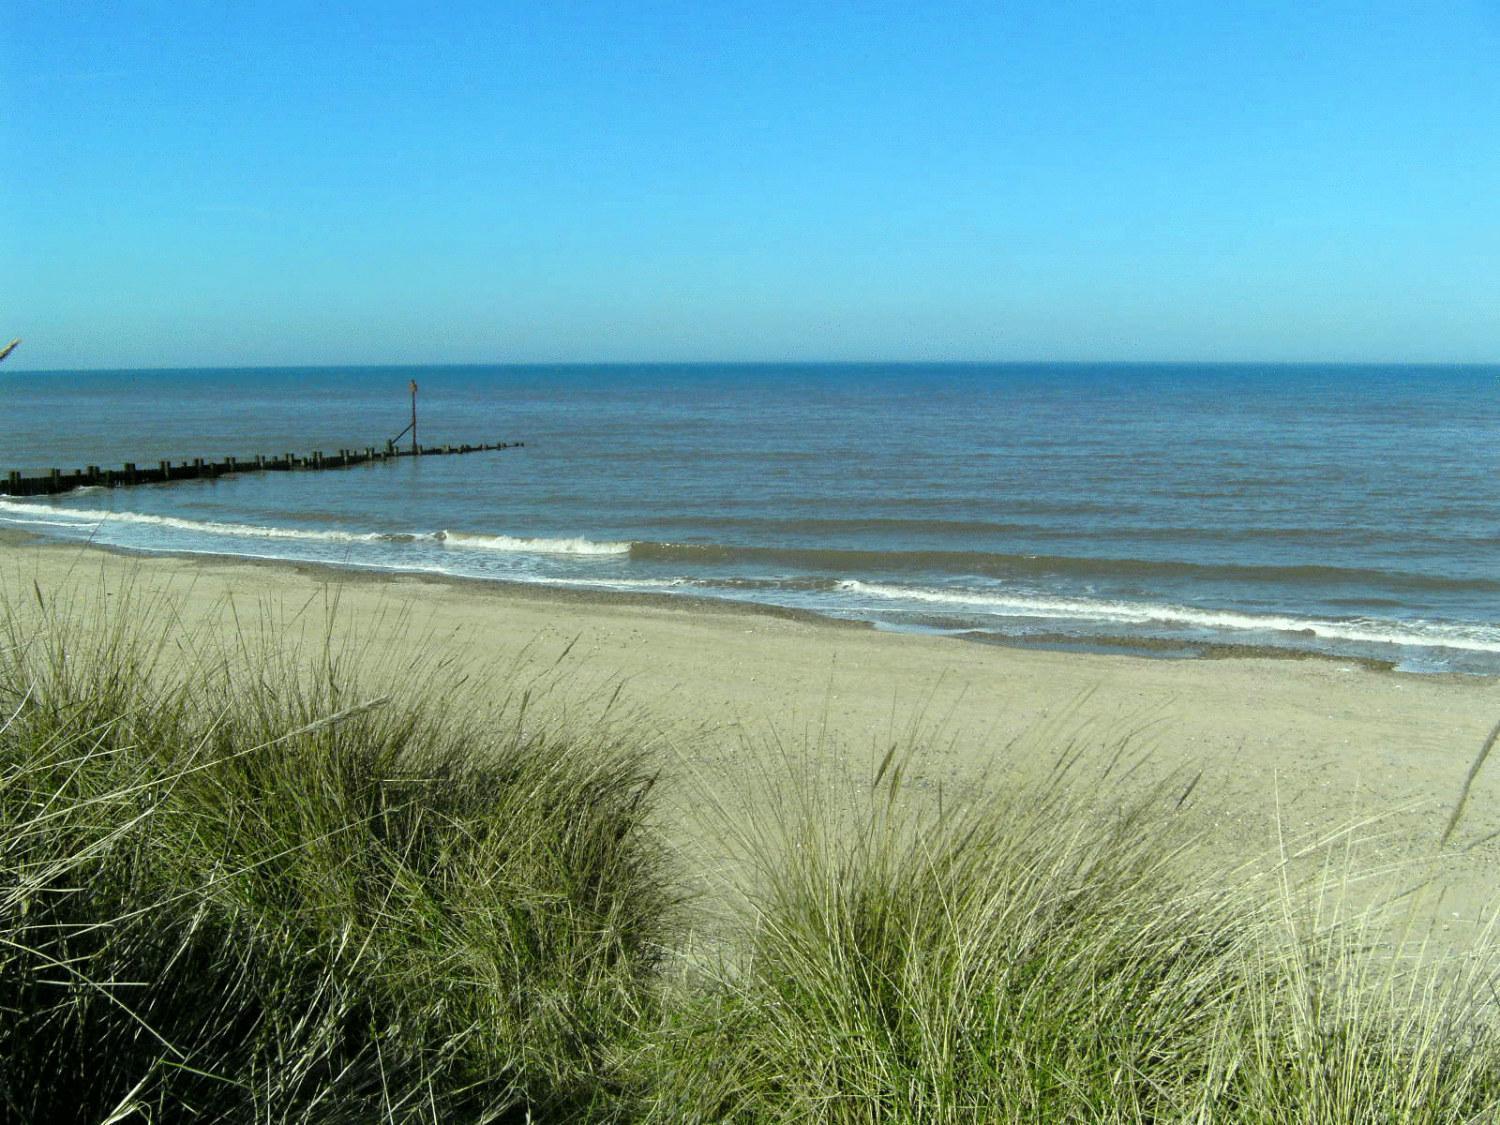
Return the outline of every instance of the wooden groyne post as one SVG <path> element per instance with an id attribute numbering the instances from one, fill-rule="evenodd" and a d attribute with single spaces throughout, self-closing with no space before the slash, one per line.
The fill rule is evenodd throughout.
<path id="1" fill-rule="evenodd" d="M 418 385 L 414 379 L 409 382 L 409 388 L 411 399 L 411 419 L 408 425 L 393 438 L 387 441 L 387 450 L 393 450 L 396 443 L 410 433 L 411 455 L 417 455 L 420 448 L 417 439 L 417 401 Z"/>
<path id="2" fill-rule="evenodd" d="M 134 462 L 126 462 L 120 470 L 105 470 L 96 464 L 67 473 L 55 467 L 42 476 L 25 476 L 18 470 L 10 470 L 0 484 L 0 493 L 14 497 L 57 494 L 88 486 L 120 487 L 271 471 L 311 471 L 337 469 L 409 457 L 464 454 L 497 451 L 524 447 L 525 442 L 509 442 L 451 445 L 425 449 L 414 441 L 409 450 L 396 449 L 394 440 L 387 442 L 384 451 L 369 446 L 363 451 L 342 449 L 332 458 L 317 450 L 305 458 L 288 452 L 279 457 L 256 455 L 252 458 L 225 457 L 218 461 L 199 458 L 175 464 L 169 460 L 160 460 L 156 468 L 141 468 Z"/>

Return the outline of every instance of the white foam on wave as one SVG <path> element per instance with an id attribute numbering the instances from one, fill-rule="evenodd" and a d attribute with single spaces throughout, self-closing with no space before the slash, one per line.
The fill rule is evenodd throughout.
<path id="1" fill-rule="evenodd" d="M 435 536 L 447 546 L 466 549 L 495 551 L 509 553 L 550 554 L 590 556 L 616 556 L 630 553 L 631 542 L 594 541 L 582 538 L 519 537 L 502 535 L 481 535 L 443 530 Z"/>
<path id="2" fill-rule="evenodd" d="M 612 579 L 572 578 L 529 574 L 521 578 L 484 574 L 480 575 L 451 567 L 435 564 L 362 560 L 356 563 L 344 559 L 330 558 L 319 560 L 319 564 L 342 569 L 400 574 L 420 574 L 462 579 L 481 578 L 485 581 L 509 585 L 578 588 L 624 592 L 639 590 L 678 590 L 695 585 L 688 579 Z M 243 551 L 235 554 L 232 558 L 284 562 L 288 561 L 286 556 Z M 173 550 L 177 554 L 199 556 L 224 557 L 210 550 L 185 547 Z"/>
<path id="3" fill-rule="evenodd" d="M 135 512 L 75 508 L 0 500 L 0 518 L 13 523 L 83 529 L 109 522 L 142 525 L 210 535 L 263 539 L 347 543 L 408 542 L 440 543 L 445 547 L 513 553 L 594 556 L 629 554 L 630 542 L 598 542 L 582 538 L 555 538 L 484 535 L 449 531 L 397 534 L 374 532 L 352 532 L 327 529 L 305 529 L 200 520 Z"/>
<path id="4" fill-rule="evenodd" d="M 837 585 L 844 592 L 885 600 L 947 605 L 1022 617 L 1083 620 L 1107 624 L 1167 625 L 1244 632 L 1275 632 L 1308 634 L 1328 640 L 1413 647 L 1436 647 L 1500 654 L 1500 628 L 1419 622 L 1333 621 L 1322 619 L 1201 609 L 1163 604 L 939 590 L 846 580 Z"/>
<path id="5" fill-rule="evenodd" d="M 199 533 L 225 536 L 343 542 L 373 542 L 391 538 L 379 533 L 356 533 L 331 530 L 313 530 L 205 521 L 135 512 L 83 509 L 29 504 L 0 500 L 0 514 L 9 522 L 82 528 L 86 526 L 114 522 L 154 526 Z"/>

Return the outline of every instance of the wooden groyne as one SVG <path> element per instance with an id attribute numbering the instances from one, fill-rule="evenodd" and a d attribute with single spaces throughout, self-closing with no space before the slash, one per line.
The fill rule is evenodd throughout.
<path id="1" fill-rule="evenodd" d="M 302 458 L 289 452 L 280 456 L 228 457 L 220 461 L 199 458 L 181 462 L 162 460 L 151 466 L 128 462 L 120 469 L 104 469 L 94 464 L 68 473 L 53 468 L 45 476 L 25 476 L 13 469 L 0 482 L 0 494 L 15 496 L 51 495 L 85 487 L 120 487 L 205 478 L 217 478 L 245 473 L 261 472 L 330 470 L 408 457 L 467 454 L 523 447 L 525 442 L 502 442 L 497 444 L 422 446 L 400 449 L 390 442 L 382 449 L 368 447 L 362 450 L 341 449 L 331 455 L 318 450 Z"/>

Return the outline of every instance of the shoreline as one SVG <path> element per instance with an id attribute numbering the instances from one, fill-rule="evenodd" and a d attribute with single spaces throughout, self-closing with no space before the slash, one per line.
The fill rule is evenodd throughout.
<path id="1" fill-rule="evenodd" d="M 1111 634 L 1042 633 L 1020 636 L 974 630 L 948 631 L 892 627 L 876 621 L 835 616 L 812 610 L 763 602 L 697 594 L 618 590 L 606 587 L 491 578 L 355 563 L 319 562 L 211 551 L 155 550 L 59 539 L 18 529 L 0 529 L 0 544 L 31 544 L 39 547 L 98 551 L 126 558 L 169 558 L 187 561 L 207 560 L 251 566 L 286 567 L 312 575 L 339 576 L 355 581 L 411 580 L 494 592 L 496 596 L 584 604 L 678 607 L 701 612 L 758 615 L 819 624 L 832 628 L 866 630 L 898 636 L 919 636 L 1022 651 L 1067 653 L 1087 657 L 1128 657 L 1164 661 L 1264 660 L 1298 662 L 1327 662 L 1407 677 L 1500 683 L 1500 671 L 1489 673 L 1400 667 L 1399 659 L 1331 653 L 1283 646 L 1222 641 L 1187 641 L 1145 636 L 1127 639 Z"/>
<path id="2" fill-rule="evenodd" d="M 1316 845 L 1299 864 L 1311 871 L 1330 848 L 1350 847 L 1374 867 L 1408 880 L 1437 878 L 1444 894 L 1439 937 L 1461 945 L 1481 931 L 1494 906 L 1500 858 L 1500 768 L 1491 763 L 1477 775 L 1459 831 L 1441 857 L 1435 847 L 1476 753 L 1500 714 L 1500 680 L 1458 675 L 1394 675 L 1347 660 L 1232 657 L 1190 660 L 972 643 L 705 599 L 561 589 L 236 557 L 143 554 L 0 535 L 0 597 L 31 599 L 33 582 L 49 597 L 68 590 L 82 611 L 125 589 L 170 601 L 174 631 L 217 630 L 231 637 L 242 616 L 289 652 L 322 652 L 328 640 L 397 668 L 439 662 L 490 699 L 519 683 L 547 681 L 563 708 L 617 696 L 642 734 L 661 750 L 674 813 L 667 827 L 677 845 L 709 856 L 697 868 L 718 870 L 730 863 L 701 821 L 705 807 L 761 816 L 766 780 L 786 771 L 789 754 L 834 781 L 862 787 L 893 745 L 911 751 L 905 784 L 913 791 L 967 801 L 999 786 L 1047 783 L 1067 755 L 1080 755 L 1072 775 L 1105 810 L 1119 796 L 1160 784 L 1192 789 L 1191 824 L 1209 871 L 1273 869 L 1278 848 Z M 1111 757 L 1131 763 L 1124 780 L 1094 770 Z"/>

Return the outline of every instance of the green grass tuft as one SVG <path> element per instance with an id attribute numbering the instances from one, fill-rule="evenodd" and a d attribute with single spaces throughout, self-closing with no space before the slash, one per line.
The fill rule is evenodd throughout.
<path id="1" fill-rule="evenodd" d="M 524 688 L 478 721 L 436 679 L 409 679 L 397 695 L 361 696 L 333 661 L 201 659 L 166 672 L 163 646 L 128 612 L 103 627 L 43 604 L 9 609 L 0 646 L 0 886 L 0 1116 L 14 1120 L 194 1119 L 236 1121 L 476 1120 L 523 1112 L 561 1121 L 614 1106 L 618 1049 L 648 1011 L 675 904 L 665 854 L 650 826 L 654 768 L 634 741 L 615 737 L 606 723 L 581 734 L 526 715 Z"/>
<path id="2" fill-rule="evenodd" d="M 1072 783 L 1003 793 L 956 812 L 901 797 L 902 772 L 887 759 L 860 812 L 805 778 L 793 781 L 772 827 L 743 835 L 758 875 L 747 890 L 751 935 L 742 954 L 726 963 L 716 990 L 689 1000 L 663 1044 L 653 1091 L 654 1119 L 750 1122 L 1447 1122 L 1492 1120 L 1500 1107 L 1500 1054 L 1485 966 L 1454 975 L 1370 952 L 1357 925 L 1299 927 L 1308 915 L 1294 890 L 1269 903 L 1243 891 L 1206 890 L 1181 876 L 1178 786 L 1100 810 L 1096 798 L 1113 780 L 1086 787 L 1096 802 L 1086 806 Z"/>

